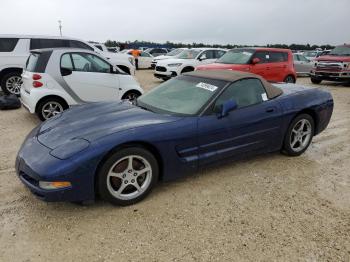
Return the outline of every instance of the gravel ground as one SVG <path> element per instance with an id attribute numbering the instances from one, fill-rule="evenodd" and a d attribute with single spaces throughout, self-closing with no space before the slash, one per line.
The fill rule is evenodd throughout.
<path id="1" fill-rule="evenodd" d="M 69 203 L 45 203 L 35 198 L 18 180 L 13 167 L 16 154 L 25 136 L 39 121 L 24 110 L 0 111 L 0 261 L 345 261 L 349 262 L 350 252 L 350 88 L 330 83 L 321 85 L 331 91 L 335 100 L 335 109 L 329 128 L 317 137 L 304 155 L 294 158 L 284 156 L 277 153 L 257 157 L 206 170 L 176 182 L 159 184 L 147 199 L 133 206 L 125 207 L 115 207 L 101 201 L 89 206 L 80 206 Z M 144 70 L 137 73 L 137 78 L 144 88 L 148 90 L 161 82 L 153 78 L 151 71 Z M 309 84 L 309 78 L 300 78 L 297 82 Z"/>

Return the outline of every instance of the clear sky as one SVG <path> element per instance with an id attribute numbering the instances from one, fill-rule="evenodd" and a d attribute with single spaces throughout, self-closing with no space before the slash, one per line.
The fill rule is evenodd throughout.
<path id="1" fill-rule="evenodd" d="M 64 35 L 83 39 L 103 42 L 108 39 L 119 41 L 134 40 L 143 40 L 159 42 L 169 41 L 190 43 L 195 42 L 201 42 L 211 44 L 240 44 L 261 45 L 278 43 L 287 44 L 295 43 L 306 44 L 342 44 L 350 41 L 350 0 L 201 0 L 145 0 L 124 1 L 116 0 L 0 0 L 0 34 L 21 34 L 58 35 L 58 20 L 62 20 Z"/>

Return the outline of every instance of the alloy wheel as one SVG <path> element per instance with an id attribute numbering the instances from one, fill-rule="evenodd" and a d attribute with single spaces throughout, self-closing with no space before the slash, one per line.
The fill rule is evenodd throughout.
<path id="1" fill-rule="evenodd" d="M 290 146 L 294 152 L 299 152 L 305 149 L 308 145 L 312 136 L 312 127 L 310 122 L 306 119 L 302 119 L 296 123 L 293 128 L 291 133 L 290 142 Z"/>
<path id="2" fill-rule="evenodd" d="M 55 101 L 51 101 L 46 103 L 45 103 L 42 108 L 42 115 L 46 120 L 64 111 L 63 106 L 59 103 Z"/>
<path id="3" fill-rule="evenodd" d="M 109 192 L 116 198 L 122 200 L 130 200 L 134 199 L 138 197 L 146 191 L 149 187 L 151 183 L 152 179 L 152 169 L 150 163 L 144 158 L 140 156 L 136 155 L 131 155 L 123 158 L 117 161 L 110 169 L 107 176 L 107 187 Z"/>
<path id="4" fill-rule="evenodd" d="M 6 88 L 9 92 L 13 94 L 18 95 L 20 94 L 20 90 L 23 82 L 21 77 L 19 76 L 11 76 L 11 77 L 7 79 L 6 84 Z"/>

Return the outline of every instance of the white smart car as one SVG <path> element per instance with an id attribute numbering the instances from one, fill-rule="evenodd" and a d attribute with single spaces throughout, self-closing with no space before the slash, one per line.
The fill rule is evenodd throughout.
<path id="1" fill-rule="evenodd" d="M 92 51 L 81 49 L 63 49 L 45 49 L 32 51 L 27 61 L 26 66 L 22 75 L 23 81 L 23 85 L 21 89 L 21 101 L 24 107 L 28 109 L 30 113 L 36 113 L 41 120 L 46 120 L 68 108 L 73 105 L 107 100 L 134 99 L 142 94 L 143 90 L 133 76 L 126 74 L 117 67 L 112 65 L 101 56 Z"/>
<path id="2" fill-rule="evenodd" d="M 194 48 L 185 50 L 175 57 L 157 62 L 156 68 L 155 69 L 154 76 L 161 79 L 166 80 L 179 75 L 186 72 L 194 71 L 196 66 L 212 63 L 225 54 L 228 51 L 224 49 L 212 48 Z"/>

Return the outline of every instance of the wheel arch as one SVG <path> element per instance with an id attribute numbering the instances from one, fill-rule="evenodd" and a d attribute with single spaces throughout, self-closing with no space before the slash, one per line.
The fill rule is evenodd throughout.
<path id="1" fill-rule="evenodd" d="M 62 101 L 65 105 L 66 108 L 65 109 L 69 108 L 69 105 L 65 99 L 60 96 L 56 95 L 48 95 L 43 97 L 36 103 L 35 112 L 38 112 L 38 108 L 41 103 L 45 100 L 47 100 L 51 98 L 57 99 Z"/>
<path id="2" fill-rule="evenodd" d="M 121 99 L 124 99 L 125 95 L 126 95 L 131 92 L 135 92 L 139 94 L 141 97 L 142 94 L 143 93 L 138 90 L 133 88 L 131 89 L 130 89 L 126 91 L 122 94 Z"/>
<path id="3" fill-rule="evenodd" d="M 9 68 L 5 68 L 0 71 L 0 82 L 2 81 L 4 76 L 9 73 L 16 72 L 20 73 L 21 75 L 23 71 L 23 68 L 17 67 L 7 67 Z"/>
<path id="4" fill-rule="evenodd" d="M 130 141 L 123 143 L 116 146 L 111 149 L 108 152 L 107 151 L 99 162 L 95 171 L 94 182 L 96 194 L 97 192 L 96 190 L 97 176 L 102 166 L 105 162 L 111 155 L 119 150 L 126 148 L 133 147 L 141 147 L 147 150 L 153 154 L 157 161 L 159 169 L 159 178 L 157 179 L 162 180 L 163 178 L 163 161 L 160 152 L 155 146 L 150 143 L 142 141 Z"/>
<path id="5" fill-rule="evenodd" d="M 188 65 L 186 66 L 181 70 L 181 74 L 186 72 L 190 72 L 195 70 L 195 67 Z"/>
<path id="6" fill-rule="evenodd" d="M 318 133 L 319 121 L 319 117 L 317 113 L 314 109 L 310 108 L 306 108 L 298 112 L 291 121 L 291 122 L 298 116 L 302 114 L 307 114 L 311 116 L 314 122 L 314 132 L 313 136 L 317 135 Z"/>

